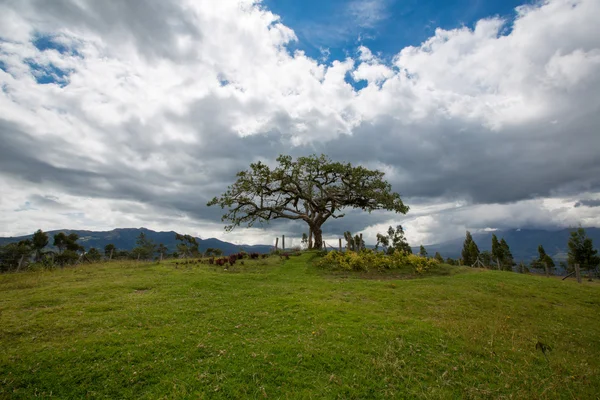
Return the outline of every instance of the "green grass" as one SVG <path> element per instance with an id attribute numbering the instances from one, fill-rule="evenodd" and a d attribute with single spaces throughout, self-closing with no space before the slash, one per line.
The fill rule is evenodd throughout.
<path id="1" fill-rule="evenodd" d="M 390 275 L 375 279 L 359 279 L 360 275 L 329 274 L 312 266 L 311 253 L 282 262 L 273 257 L 264 263 L 248 262 L 229 271 L 204 265 L 116 263 L 92 265 L 49 272 L 34 272 L 0 275 L 0 398 L 208 398 L 356 398 L 596 398 L 600 392 L 600 285 L 494 271 L 468 271 L 443 266 L 438 274 L 412 280 Z M 538 340 L 553 347 L 547 361 L 535 345 Z"/>

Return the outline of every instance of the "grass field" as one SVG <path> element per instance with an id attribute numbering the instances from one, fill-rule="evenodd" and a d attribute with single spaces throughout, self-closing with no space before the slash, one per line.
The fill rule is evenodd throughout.
<path id="1" fill-rule="evenodd" d="M 91 265 L 48 272 L 34 272 L 0 275 L 0 398 L 141 398 L 145 399 L 206 398 L 314 398 L 366 399 L 371 398 L 599 398 L 600 386 L 600 285 L 503 272 L 442 268 L 443 276 L 429 276 L 417 279 L 395 279 L 403 276 L 351 276 L 325 273 L 312 265 L 313 253 L 283 261 L 272 257 L 263 265 L 249 262 L 229 272 L 206 265 L 116 263 Z M 552 347 L 547 359 L 536 346 L 538 340 Z"/>

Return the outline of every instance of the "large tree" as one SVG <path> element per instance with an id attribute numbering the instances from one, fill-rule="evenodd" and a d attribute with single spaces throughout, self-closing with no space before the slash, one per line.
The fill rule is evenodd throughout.
<path id="1" fill-rule="evenodd" d="M 343 209 L 354 208 L 370 212 L 381 209 L 404 213 L 409 209 L 402 201 L 399 194 L 392 192 L 390 184 L 383 180 L 384 172 L 373 170 L 360 166 L 353 166 L 349 163 L 334 162 L 325 155 L 302 157 L 293 160 L 291 156 L 282 155 L 277 158 L 278 166 L 271 168 L 262 162 L 252 163 L 249 170 L 238 172 L 236 182 L 231 185 L 223 195 L 214 198 L 208 205 L 220 205 L 222 209 L 229 209 L 222 219 L 231 223 L 224 228 L 229 231 L 242 224 L 249 226 L 277 219 L 301 220 L 307 223 L 309 228 L 309 247 L 319 249 L 323 247 L 322 234 L 322 225 L 330 218 L 340 218 L 344 216 Z M 310 238 L 315 238 L 312 247 Z"/>

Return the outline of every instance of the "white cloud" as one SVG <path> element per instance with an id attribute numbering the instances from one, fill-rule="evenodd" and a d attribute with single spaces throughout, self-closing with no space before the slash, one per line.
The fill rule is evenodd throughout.
<path id="1" fill-rule="evenodd" d="M 280 151 L 301 154 L 324 151 L 340 158 L 384 168 L 398 191 L 413 198 L 413 212 L 404 220 L 410 240 L 428 243 L 476 226 L 481 229 L 523 223 L 541 226 L 599 222 L 588 207 L 573 207 L 581 193 L 598 193 L 600 165 L 597 160 L 600 89 L 600 2 L 592 0 L 554 0 L 518 9 L 518 17 L 507 35 L 507 22 L 496 18 L 478 21 L 474 29 L 436 30 L 435 35 L 419 46 L 401 49 L 390 65 L 361 45 L 356 57 L 324 64 L 300 52 L 290 54 L 285 46 L 298 40 L 297 35 L 257 1 L 187 1 L 155 2 L 141 8 L 135 3 L 101 4 L 90 1 L 41 2 L 33 0 L 0 5 L 0 58 L 7 72 L 0 71 L 0 135 L 5 147 L 0 177 L 12 182 L 0 201 L 0 223 L 7 234 L 62 227 L 98 229 L 129 226 L 170 229 L 223 237 L 217 211 L 204 208 L 207 198 L 222 191 L 235 172 L 256 159 L 272 160 Z M 350 12 L 362 15 L 364 26 L 373 27 L 385 17 L 385 1 L 357 1 L 350 4 Z M 55 69 L 67 72 L 66 85 L 37 84 L 30 61 L 37 63 L 39 75 Z M 50 35 L 72 51 L 40 50 L 31 42 L 39 34 Z M 254 232 L 241 230 L 235 240 L 256 243 Z M 373 234 L 369 221 L 357 219 L 355 230 Z M 58 213 L 54 203 L 41 201 L 45 196 L 57 197 L 66 211 Z M 346 80 L 365 80 L 368 85 L 358 92 Z M 14 213 L 28 200 L 35 208 Z M 548 208 L 554 200 L 560 202 L 559 210 Z"/>

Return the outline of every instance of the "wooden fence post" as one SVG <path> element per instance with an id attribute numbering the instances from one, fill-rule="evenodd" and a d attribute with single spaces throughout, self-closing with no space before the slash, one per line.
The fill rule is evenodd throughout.
<path id="1" fill-rule="evenodd" d="M 282 250 L 285 250 L 285 235 L 282 235 Z"/>
<path id="2" fill-rule="evenodd" d="M 544 262 L 545 269 L 546 275 L 546 277 L 550 277 L 550 272 L 547 262 Z"/>
<path id="3" fill-rule="evenodd" d="M 339 252 L 342 253 L 342 240 L 343 239 L 339 238 Z"/>
<path id="4" fill-rule="evenodd" d="M 113 260 L 112 259 L 114 249 L 111 249 L 110 256 L 109 257 L 109 261 Z"/>
<path id="5" fill-rule="evenodd" d="M 575 268 L 576 278 L 578 283 L 581 283 L 581 279 L 580 266 L 579 264 L 575 264 Z"/>
<path id="6" fill-rule="evenodd" d="M 278 249 L 278 245 L 279 237 L 276 237 L 275 247 L 275 251 L 279 250 Z"/>

